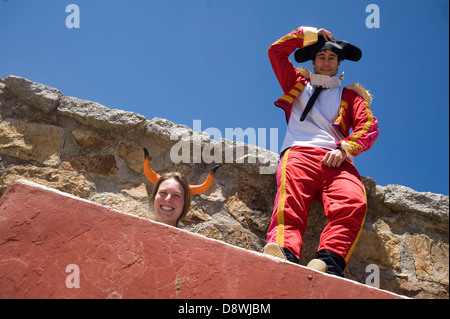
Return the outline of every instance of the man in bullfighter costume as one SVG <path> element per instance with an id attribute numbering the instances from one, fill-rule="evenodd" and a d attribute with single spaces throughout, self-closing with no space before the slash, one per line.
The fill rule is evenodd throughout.
<path id="1" fill-rule="evenodd" d="M 308 267 L 342 277 L 361 233 L 366 214 L 367 201 L 364 187 L 359 174 L 351 161 L 354 157 L 370 148 L 378 137 L 378 124 L 370 109 L 372 97 L 366 89 L 357 83 L 344 88 L 341 83 L 342 77 L 336 77 L 342 60 L 359 61 L 362 55 L 359 48 L 345 41 L 336 41 L 330 31 L 309 27 L 299 27 L 270 46 L 268 53 L 273 70 L 284 92 L 283 96 L 274 103 L 283 109 L 288 123 L 277 172 L 277 192 L 274 204 L 274 209 L 267 235 L 267 244 L 264 249 L 264 253 L 298 263 L 300 257 L 310 206 L 314 198 L 322 203 L 328 223 L 321 235 L 318 250 L 314 259 L 309 262 Z M 314 73 L 302 68 L 295 68 L 288 57 L 295 51 L 295 60 L 300 63 L 311 60 Z"/>

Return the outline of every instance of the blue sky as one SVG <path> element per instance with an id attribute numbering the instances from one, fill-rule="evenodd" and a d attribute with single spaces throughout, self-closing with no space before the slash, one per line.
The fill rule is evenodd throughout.
<path id="1" fill-rule="evenodd" d="M 139 113 L 150 119 L 157 116 L 193 128 L 193 120 L 201 120 L 202 129 L 217 128 L 225 135 L 225 128 L 265 128 L 269 139 L 269 128 L 278 128 L 278 148 L 282 143 L 286 127 L 283 111 L 272 104 L 282 93 L 268 60 L 267 49 L 274 41 L 301 25 L 322 27 L 332 32 L 336 38 L 348 41 L 362 48 L 363 58 L 358 63 L 343 61 L 340 70 L 345 72 L 344 85 L 361 82 L 373 95 L 372 111 L 379 121 L 380 133 L 378 140 L 369 151 L 358 156 L 354 161 L 361 175 L 371 177 L 380 185 L 401 184 L 423 192 L 449 194 L 449 6 L 447 0 L 411 1 L 363 0 L 319 0 L 315 1 L 285 0 L 109 0 L 0 0 L 0 76 L 16 75 L 57 88 L 65 95 L 98 102 L 108 107 Z M 77 4 L 80 10 L 80 28 L 66 28 L 66 6 L 70 4 Z M 380 28 L 367 28 L 365 19 L 372 13 L 365 10 L 370 3 L 379 6 Z M 304 63 L 305 67 L 311 69 L 310 63 Z"/>

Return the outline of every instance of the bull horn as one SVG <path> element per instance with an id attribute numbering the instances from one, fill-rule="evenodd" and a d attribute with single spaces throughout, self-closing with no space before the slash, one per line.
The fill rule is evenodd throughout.
<path id="1" fill-rule="evenodd" d="M 207 177 L 204 183 L 200 185 L 189 185 L 191 195 L 194 195 L 202 193 L 207 191 L 210 187 L 213 181 L 215 172 L 220 166 L 221 165 L 217 165 L 213 167 Z"/>
<path id="2" fill-rule="evenodd" d="M 145 175 L 152 184 L 156 185 L 159 179 L 160 179 L 160 175 L 154 172 L 151 167 L 150 164 L 151 157 L 150 157 L 148 152 L 147 149 L 144 148 L 144 160 L 143 167 L 144 173 Z"/>
<path id="3" fill-rule="evenodd" d="M 207 191 L 210 187 L 213 181 L 215 172 L 221 166 L 216 164 L 211 170 L 206 179 L 204 183 L 200 185 L 189 185 L 191 195 L 200 194 Z M 160 175 L 152 170 L 150 164 L 151 158 L 146 148 L 143 148 L 144 152 L 144 160 L 143 167 L 144 173 L 147 178 L 152 184 L 156 185 L 160 179 Z"/>

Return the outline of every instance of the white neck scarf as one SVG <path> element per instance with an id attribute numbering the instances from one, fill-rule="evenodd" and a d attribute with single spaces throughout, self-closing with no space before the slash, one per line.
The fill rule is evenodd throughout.
<path id="1" fill-rule="evenodd" d="M 311 74 L 310 77 L 310 81 L 311 85 L 315 87 L 317 86 L 321 86 L 325 88 L 329 88 L 330 89 L 338 87 L 341 85 L 341 81 L 343 78 L 343 74 L 345 73 L 341 73 L 340 77 L 335 76 L 331 76 L 319 74 Z"/>

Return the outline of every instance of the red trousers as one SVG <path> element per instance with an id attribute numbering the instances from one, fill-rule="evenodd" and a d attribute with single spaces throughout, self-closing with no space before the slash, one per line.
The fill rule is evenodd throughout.
<path id="1" fill-rule="evenodd" d="M 329 168 L 320 162 L 328 150 L 315 147 L 296 146 L 287 150 L 283 155 L 278 166 L 277 177 L 278 190 L 275 200 L 273 213 L 267 236 L 267 243 L 274 242 L 290 250 L 299 259 L 303 244 L 302 238 L 307 226 L 307 222 L 310 206 L 314 198 L 323 204 L 325 214 L 328 219 L 328 223 L 321 235 L 318 251 L 324 249 L 332 251 L 342 257 L 348 263 L 362 229 L 365 219 L 367 203 L 365 189 L 358 173 L 352 162 L 346 159 L 339 168 Z"/>

